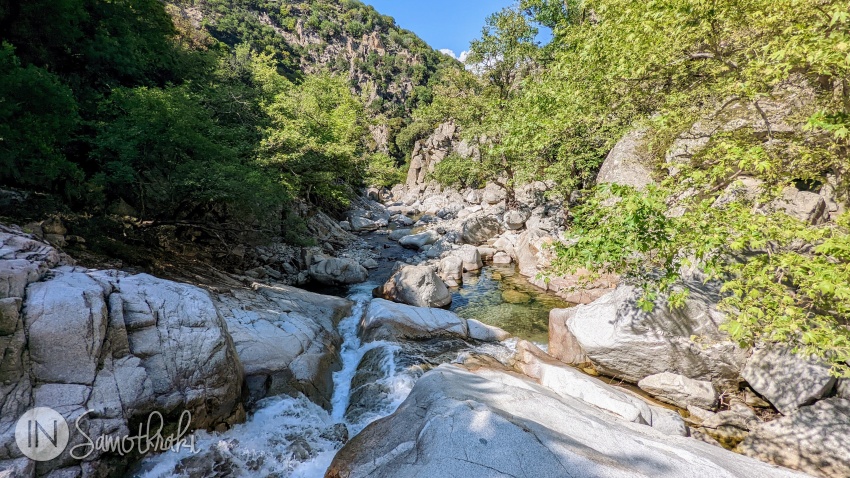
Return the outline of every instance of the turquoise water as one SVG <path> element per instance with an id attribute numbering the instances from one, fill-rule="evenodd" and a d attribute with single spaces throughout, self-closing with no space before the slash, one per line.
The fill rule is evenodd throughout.
<path id="1" fill-rule="evenodd" d="M 464 273 L 462 286 L 453 291 L 453 300 L 450 310 L 467 319 L 476 319 L 484 323 L 500 327 L 515 336 L 541 344 L 548 344 L 548 317 L 550 309 L 571 307 L 576 305 L 563 300 L 551 293 L 545 292 L 529 283 L 516 269 L 513 265 L 504 266 L 488 265 L 480 273 Z"/>

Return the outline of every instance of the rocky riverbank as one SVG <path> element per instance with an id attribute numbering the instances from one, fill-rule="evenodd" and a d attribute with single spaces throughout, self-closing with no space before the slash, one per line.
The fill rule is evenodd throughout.
<path id="1" fill-rule="evenodd" d="M 783 353 L 738 350 L 715 331 L 710 289 L 693 297 L 683 316 L 662 309 L 642 315 L 633 308 L 631 290 L 625 285 L 587 305 L 551 311 L 550 356 L 530 343 L 510 338 L 506 332 L 443 310 L 369 298 L 373 284 L 362 285 L 349 300 L 312 293 L 279 284 L 204 288 L 126 272 L 83 269 L 57 250 L 14 228 L 2 229 L 3 318 L 5 323 L 3 451 L 0 466 L 18 476 L 88 476 L 123 473 L 135 460 L 104 451 L 80 462 L 66 452 L 54 461 L 36 464 L 21 455 L 13 443 L 15 418 L 32 406 L 50 406 L 72 421 L 88 409 L 95 410 L 81 425 L 90 436 L 127 434 L 152 411 L 160 411 L 173 426 L 182 411 L 191 411 L 199 442 L 198 454 L 167 452 L 143 463 L 134 473 L 149 476 L 209 476 L 225 472 L 238 476 L 268 473 L 303 476 L 320 476 L 333 459 L 327 476 L 393 475 L 463 469 L 471 476 L 582 474 L 586 476 L 692 476 L 695 469 L 705 476 L 798 476 L 742 455 L 747 455 L 819 476 L 845 476 L 848 462 L 840 443 L 848 434 L 846 385 Z M 565 361 L 636 383 L 645 393 L 689 411 L 679 413 L 571 367 Z M 482 248 L 450 243 L 443 258 L 459 257 L 462 269 L 474 270 L 484 262 Z M 420 268 L 431 282 L 442 281 L 437 267 L 407 265 L 394 272 Z M 427 258 L 427 244 L 409 262 Z M 388 265 L 377 265 L 383 276 L 391 275 Z"/>
<path id="2" fill-rule="evenodd" d="M 661 297 L 653 313 L 639 310 L 634 289 L 611 276 L 586 286 L 579 277 L 543 277 L 552 255 L 546 245 L 563 237 L 562 206 L 546 198 L 547 184 L 535 182 L 518 193 L 519 209 L 507 211 L 497 189 L 455 191 L 431 185 L 372 192 L 340 224 L 327 220 L 328 230 L 342 231 L 351 238 L 346 247 L 302 248 L 290 281 L 338 294 L 354 283 L 347 299 L 304 291 L 264 276 L 262 280 L 238 274 L 197 286 L 124 271 L 87 269 L 39 238 L 9 226 L 0 231 L 4 346 L 0 467 L 20 476 L 84 476 L 123 473 L 138 459 L 101 451 L 81 461 L 65 452 L 52 462 L 35 463 L 22 456 L 14 444 L 15 419 L 28 408 L 48 405 L 71 421 L 93 409 L 81 426 L 89 436 L 128 434 L 152 412 L 161 412 L 173 427 L 183 410 L 191 412 L 199 444 L 198 454 L 168 452 L 142 461 L 131 473 L 148 477 L 276 474 L 284 476 L 321 476 L 329 465 L 327 476 L 402 476 L 462 469 L 471 476 L 562 476 L 565 470 L 585 476 L 803 476 L 765 462 L 828 478 L 848 476 L 850 460 L 841 444 L 850 433 L 850 402 L 845 381 L 836 381 L 822 365 L 800 359 L 782 350 L 742 350 L 719 330 L 718 289 L 695 274 L 680 283 L 692 291 L 683 310 L 669 310 Z M 550 311 L 548 353 L 480 320 L 461 317 L 448 310 L 459 287 L 487 267 L 511 265 L 541 291 L 581 305 Z M 636 385 L 635 389 L 614 387 L 588 374 L 601 374 Z M 522 291 L 501 299 L 520 302 Z"/>

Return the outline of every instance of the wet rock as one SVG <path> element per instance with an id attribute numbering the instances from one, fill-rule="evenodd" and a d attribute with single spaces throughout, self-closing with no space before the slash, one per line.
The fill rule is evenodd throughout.
<path id="1" fill-rule="evenodd" d="M 392 391 L 388 383 L 383 380 L 388 374 L 392 373 L 395 366 L 393 362 L 393 354 L 385 347 L 379 347 L 367 351 L 361 359 L 351 383 L 351 393 L 345 415 L 346 420 L 350 423 L 358 423 L 368 415 L 372 415 L 379 411 L 390 402 L 390 395 Z"/>
<path id="2" fill-rule="evenodd" d="M 410 235 L 411 229 L 397 229 L 393 231 L 388 236 L 390 240 L 398 241 L 402 238 L 406 236 Z"/>
<path id="3" fill-rule="evenodd" d="M 358 283 L 366 281 L 368 277 L 368 272 L 365 268 L 352 259 L 330 258 L 321 261 L 311 266 L 309 270 L 309 274 L 311 279 L 322 284 L 329 285 L 344 285 Z"/>
<path id="4" fill-rule="evenodd" d="M 416 340 L 437 337 L 465 337 L 468 333 L 465 320 L 446 310 L 421 307 L 399 304 L 382 299 L 373 299 L 369 304 L 361 324 L 361 333 L 365 341 L 409 339 Z"/>
<path id="5" fill-rule="evenodd" d="M 347 427 L 344 423 L 338 423 L 320 432 L 320 437 L 330 441 L 336 442 L 340 444 L 346 443 L 349 439 L 349 431 Z"/>
<path id="6" fill-rule="evenodd" d="M 667 372 L 646 377 L 638 382 L 638 387 L 662 401 L 672 404 L 680 408 L 686 408 L 690 405 L 709 410 L 713 409 L 717 406 L 718 395 L 711 382 L 694 380 L 684 376 Z"/>
<path id="7" fill-rule="evenodd" d="M 510 338 L 510 334 L 500 328 L 482 323 L 474 319 L 467 319 L 468 334 L 469 338 L 476 340 L 487 342 L 499 342 Z"/>
<path id="8" fill-rule="evenodd" d="M 738 450 L 744 454 L 778 465 L 803 471 L 817 477 L 840 478 L 850 476 L 850 449 L 847 445 L 847 438 L 850 434 L 850 401 L 839 398 L 831 398 L 817 402 L 813 405 L 801 407 L 790 415 L 756 426 L 743 442 L 739 446 Z"/>
<path id="9" fill-rule="evenodd" d="M 419 307 L 446 307 L 451 304 L 452 297 L 445 284 L 431 266 L 404 266 L 397 270 L 388 281 L 376 290 L 375 296 L 385 299 Z"/>
<path id="10" fill-rule="evenodd" d="M 827 366 L 812 360 L 807 360 L 786 350 L 774 348 L 757 348 L 747 362 L 741 373 L 752 388 L 776 407 L 781 413 L 788 415 L 800 407 L 827 395 L 832 390 L 836 379 L 832 377 Z"/>
<path id="11" fill-rule="evenodd" d="M 243 367 L 248 388 L 248 402 L 252 403 L 267 396 L 300 392 L 319 405 L 328 409 L 333 391 L 333 373 L 340 365 L 337 355 L 342 340 L 335 328 L 339 320 L 350 313 L 353 303 L 345 299 L 313 293 L 286 286 L 271 287 L 254 283 L 253 290 L 235 289 L 215 294 L 216 306 L 224 317 Z"/>
<path id="12" fill-rule="evenodd" d="M 646 476 L 661 478 L 690 476 L 756 478 L 793 477 L 795 472 L 776 468 L 705 443 L 666 435 L 650 427 L 636 425 L 572 397 L 561 396 L 529 379 L 499 369 L 482 367 L 473 373 L 451 365 L 442 365 L 420 377 L 407 399 L 395 413 L 368 426 L 337 453 L 326 475 L 331 478 L 362 476 L 506 476 L 529 477 L 558 476 L 605 476 L 611 478 Z"/>

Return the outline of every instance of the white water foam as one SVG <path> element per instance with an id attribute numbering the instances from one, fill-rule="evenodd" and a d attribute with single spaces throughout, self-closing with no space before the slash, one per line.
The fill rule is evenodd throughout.
<path id="1" fill-rule="evenodd" d="M 342 369 L 333 374 L 334 388 L 330 413 L 303 396 L 293 397 L 284 396 L 268 398 L 258 403 L 255 411 L 247 421 L 223 433 L 209 433 L 201 431 L 195 433 L 197 455 L 193 456 L 190 451 L 168 452 L 147 458 L 142 463 L 143 471 L 134 475 L 146 478 L 162 478 L 174 476 L 185 476 L 191 472 L 207 474 L 228 469 L 230 475 L 239 477 L 276 475 L 300 478 L 322 477 L 342 444 L 334 430 L 335 425 L 344 424 L 352 437 L 374 420 L 392 413 L 408 395 L 415 381 L 413 377 L 397 371 L 394 354 L 400 349 L 398 344 L 387 342 L 373 342 L 362 344 L 357 334 L 361 317 L 371 297 L 372 284 L 362 284 L 352 289 L 349 298 L 355 302 L 351 315 L 341 321 L 338 328 L 343 340 L 341 351 Z M 352 379 L 363 356 L 369 351 L 384 346 L 388 352 L 381 364 L 383 378 L 377 380 L 389 390 L 389 398 L 360 416 L 355 424 L 345 420 L 345 413 L 350 401 Z"/>

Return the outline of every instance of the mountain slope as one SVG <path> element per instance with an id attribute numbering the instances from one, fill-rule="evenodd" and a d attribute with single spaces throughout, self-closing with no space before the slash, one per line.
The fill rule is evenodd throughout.
<path id="1" fill-rule="evenodd" d="M 374 124 L 371 128 L 376 149 L 400 158 L 407 154 L 395 146 L 394 137 L 405 124 L 412 109 L 431 101 L 431 82 L 445 68 L 462 68 L 457 61 L 434 50 L 413 33 L 398 27 L 393 19 L 356 0 L 338 2 L 325 0 L 281 2 L 268 0 L 201 0 L 174 2 L 181 16 L 219 41 L 232 46 L 248 42 L 255 50 L 272 53 L 289 76 L 327 71 L 348 75 L 353 91 L 363 98 Z"/>

